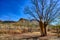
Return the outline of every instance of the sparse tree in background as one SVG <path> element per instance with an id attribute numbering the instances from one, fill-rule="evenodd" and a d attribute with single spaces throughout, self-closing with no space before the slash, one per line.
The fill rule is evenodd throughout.
<path id="1" fill-rule="evenodd" d="M 60 25 L 58 25 L 56 26 L 57 32 L 57 36 L 60 37 L 59 33 L 60 35 Z"/>
<path id="2" fill-rule="evenodd" d="M 60 1 L 59 3 L 60 0 L 31 0 L 32 5 L 25 7 L 24 11 L 25 13 L 30 15 L 35 18 L 38 22 L 40 27 L 41 36 L 46 36 L 47 34 L 46 29 L 47 25 L 53 21 L 59 16 L 60 12 L 60 3 L 59 5 Z"/>
<path id="3" fill-rule="evenodd" d="M 57 20 L 58 23 L 56 25 L 57 32 L 57 36 L 60 37 L 59 33 L 60 35 L 60 17 L 58 17 L 58 22 Z"/>

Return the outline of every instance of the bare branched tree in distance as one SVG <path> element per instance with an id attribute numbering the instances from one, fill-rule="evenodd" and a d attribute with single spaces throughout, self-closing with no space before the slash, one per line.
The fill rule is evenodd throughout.
<path id="1" fill-rule="evenodd" d="M 32 5 L 25 7 L 24 12 L 24 13 L 28 14 L 36 19 L 36 21 L 38 21 L 40 28 L 41 36 L 46 36 L 47 34 L 46 29 L 47 25 L 51 23 L 53 21 L 59 16 L 60 12 L 60 7 L 59 2 L 60 0 L 31 0 Z"/>

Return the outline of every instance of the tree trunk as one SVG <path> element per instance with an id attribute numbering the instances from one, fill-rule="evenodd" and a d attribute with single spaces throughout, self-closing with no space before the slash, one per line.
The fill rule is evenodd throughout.
<path id="1" fill-rule="evenodd" d="M 47 25 L 42 22 L 42 21 L 39 22 L 40 28 L 41 36 L 47 36 L 46 27 Z"/>

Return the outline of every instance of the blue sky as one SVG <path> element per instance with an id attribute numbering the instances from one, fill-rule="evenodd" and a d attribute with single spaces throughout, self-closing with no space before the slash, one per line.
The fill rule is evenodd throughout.
<path id="1" fill-rule="evenodd" d="M 21 18 L 26 18 L 26 17 L 23 12 L 24 7 L 29 4 L 29 1 L 27 0 L 0 0 L 0 20 L 12 20 L 17 21 Z"/>
<path id="2" fill-rule="evenodd" d="M 23 11 L 25 6 L 26 7 L 28 5 L 30 5 L 29 0 L 0 0 L 0 20 L 4 20 L 2 21 L 6 20 L 10 20 L 17 21 L 21 18 L 27 18 L 27 17 L 24 13 Z"/>

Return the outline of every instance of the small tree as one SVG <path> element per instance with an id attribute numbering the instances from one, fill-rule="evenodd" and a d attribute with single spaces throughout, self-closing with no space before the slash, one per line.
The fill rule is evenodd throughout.
<path id="1" fill-rule="evenodd" d="M 57 19 L 59 20 L 56 26 L 57 30 L 57 34 L 59 38 L 60 37 L 59 33 L 60 35 L 60 17 Z"/>
<path id="2" fill-rule="evenodd" d="M 31 15 L 33 17 L 38 21 L 40 28 L 41 36 L 46 36 L 47 34 L 46 29 L 47 25 L 57 18 L 59 16 L 60 12 L 59 13 L 60 9 L 60 6 L 58 5 L 60 0 L 54 0 L 56 1 L 52 0 L 31 0 L 32 5 L 29 5 L 32 7 L 27 6 L 29 7 L 26 7 L 24 12 L 27 14 Z"/>
<path id="3" fill-rule="evenodd" d="M 60 37 L 59 33 L 60 35 L 60 25 L 58 25 L 56 26 L 57 30 L 57 36 Z"/>

